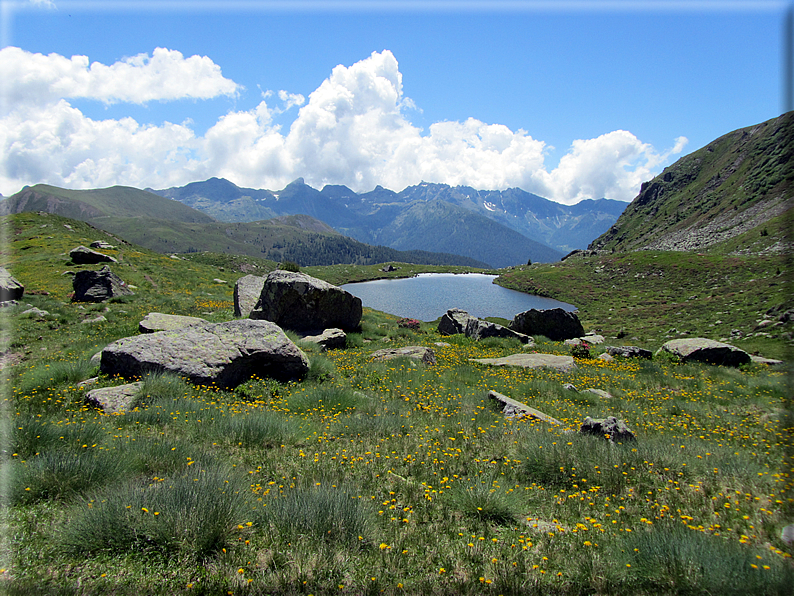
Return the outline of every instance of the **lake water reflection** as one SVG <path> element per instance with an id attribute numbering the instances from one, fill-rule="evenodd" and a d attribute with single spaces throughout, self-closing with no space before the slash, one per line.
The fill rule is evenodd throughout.
<path id="1" fill-rule="evenodd" d="M 364 306 L 399 316 L 413 318 L 424 321 L 435 321 L 449 309 L 456 306 L 479 318 L 500 317 L 510 320 L 518 313 L 534 308 L 539 309 L 562 308 L 567 311 L 576 311 L 576 306 L 548 298 L 535 296 L 504 288 L 492 283 L 496 276 L 480 274 L 420 274 L 413 278 L 379 280 L 341 285 L 343 289 L 360 298 Z"/>

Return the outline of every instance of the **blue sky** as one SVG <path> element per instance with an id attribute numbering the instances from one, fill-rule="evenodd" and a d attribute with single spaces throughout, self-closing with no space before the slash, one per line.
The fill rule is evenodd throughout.
<path id="1" fill-rule="evenodd" d="M 783 23 L 789 2 L 671 2 L 541 2 L 463 3 L 306 2 L 295 5 L 271 2 L 74 2 L 4 2 L 0 73 L 3 81 L 0 192 L 9 196 L 24 185 L 44 182 L 74 189 L 118 185 L 163 188 L 221 175 L 240 185 L 277 190 L 299 175 L 316 188 L 335 182 L 363 192 L 379 184 L 396 191 L 422 180 L 487 189 L 519 187 L 563 203 L 604 197 L 631 201 L 642 183 L 682 156 L 733 130 L 772 118 L 784 112 Z"/>

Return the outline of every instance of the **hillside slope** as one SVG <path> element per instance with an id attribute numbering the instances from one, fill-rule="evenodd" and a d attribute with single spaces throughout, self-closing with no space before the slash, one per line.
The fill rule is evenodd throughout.
<path id="1" fill-rule="evenodd" d="M 291 215 L 263 221 L 229 223 L 216 221 L 207 215 L 180 202 L 146 191 L 125 187 L 90 190 L 71 190 L 36 184 L 0 202 L 0 215 L 27 212 L 43 212 L 81 220 L 113 233 L 143 247 L 163 253 L 180 253 L 208 251 L 261 257 L 277 261 L 290 260 L 304 266 L 330 265 L 341 263 L 371 264 L 393 261 L 440 265 L 456 265 L 488 269 L 490 264 L 474 258 L 452 254 L 438 254 L 425 250 L 397 250 L 389 247 L 371 246 L 341 235 L 326 224 L 308 215 Z"/>
<path id="2" fill-rule="evenodd" d="M 752 246 L 752 242 L 737 243 L 737 238 L 750 234 L 754 240 L 763 235 L 766 239 L 755 251 L 785 252 L 791 249 L 790 241 L 785 236 L 785 221 L 789 220 L 794 196 L 794 111 L 771 120 L 726 134 L 704 147 L 680 159 L 652 180 L 643 184 L 639 194 L 609 230 L 591 243 L 589 249 L 614 251 L 651 250 L 697 251 L 718 248 L 720 244 L 732 241 L 737 247 L 741 244 Z M 770 237 L 770 230 L 777 235 Z"/>
<path id="3" fill-rule="evenodd" d="M 94 220 L 104 217 L 120 217 L 135 218 L 144 216 L 157 219 L 193 223 L 207 223 L 214 220 L 209 215 L 174 200 L 165 200 L 160 195 L 130 187 L 116 186 L 103 189 L 81 190 L 71 190 L 43 184 L 38 184 L 26 188 L 0 202 L 0 215 L 36 211 L 41 211 L 84 221 Z"/>

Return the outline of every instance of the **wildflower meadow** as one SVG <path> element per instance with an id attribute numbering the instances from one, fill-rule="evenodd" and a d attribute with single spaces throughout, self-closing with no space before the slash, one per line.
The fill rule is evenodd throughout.
<path id="1" fill-rule="evenodd" d="M 133 297 L 103 305 L 70 304 L 58 277 L 65 264 L 12 260 L 10 269 L 29 289 L 49 284 L 50 293 L 25 296 L 26 302 L 49 312 L 40 318 L 21 315 L 22 305 L 6 309 L 12 358 L 4 369 L 3 539 L 0 585 L 7 594 L 757 594 L 790 594 L 794 579 L 792 548 L 781 539 L 781 528 L 792 522 L 791 463 L 792 424 L 786 366 L 751 365 L 739 368 L 677 363 L 668 358 L 598 360 L 603 344 L 577 354 L 574 371 L 485 366 L 471 359 L 499 357 L 527 349 L 515 340 L 439 336 L 434 322 L 409 321 L 366 308 L 359 332 L 348 334 L 347 348 L 325 352 L 289 333 L 312 363 L 305 379 L 286 383 L 255 376 L 232 390 L 193 385 L 167 373 L 146 376 L 129 412 L 109 415 L 86 404 L 86 390 L 128 382 L 99 374 L 94 355 L 112 340 L 136 333 L 139 318 L 153 310 L 231 320 L 231 285 L 210 281 L 234 275 L 211 265 L 126 249 L 118 257 L 138 289 Z M 624 420 L 637 440 L 619 444 L 577 432 L 585 418 L 611 416 Z M 558 426 L 531 417 L 507 418 L 487 395 L 493 389 L 559 420 Z M 435 366 L 405 358 L 376 363 L 370 355 L 380 347 L 427 346 L 436 352 Z M 571 355 L 569 346 L 538 336 L 532 351 Z M 34 217 L 15 228 L 27 239 L 41 222 Z M 102 312 L 105 322 L 82 324 Z"/>

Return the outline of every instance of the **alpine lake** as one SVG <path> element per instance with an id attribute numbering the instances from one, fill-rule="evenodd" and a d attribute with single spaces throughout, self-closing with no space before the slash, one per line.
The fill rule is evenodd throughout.
<path id="1" fill-rule="evenodd" d="M 360 298 L 364 306 L 401 317 L 412 318 L 427 322 L 436 320 L 452 308 L 459 308 L 478 318 L 497 317 L 512 320 L 515 315 L 533 308 L 538 309 L 562 308 L 567 311 L 576 311 L 574 305 L 548 298 L 531 295 L 502 287 L 492 282 L 498 276 L 475 273 L 459 274 L 445 273 L 418 274 L 412 278 L 390 279 L 344 284 L 341 288 Z"/>

